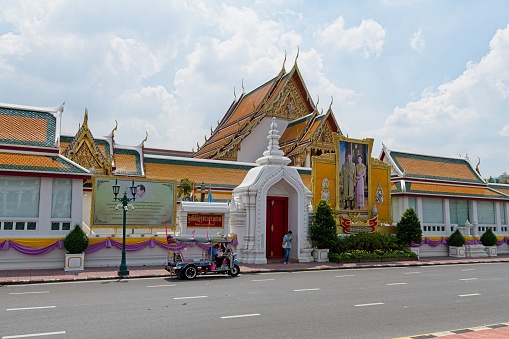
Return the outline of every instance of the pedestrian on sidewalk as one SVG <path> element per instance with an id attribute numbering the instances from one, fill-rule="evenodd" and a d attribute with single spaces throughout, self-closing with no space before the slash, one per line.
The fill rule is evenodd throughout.
<path id="1" fill-rule="evenodd" d="M 292 236 L 292 231 L 290 230 L 283 238 L 283 246 L 285 250 L 284 260 L 283 264 L 288 264 L 290 251 L 291 249 L 291 243 L 293 239 Z"/>

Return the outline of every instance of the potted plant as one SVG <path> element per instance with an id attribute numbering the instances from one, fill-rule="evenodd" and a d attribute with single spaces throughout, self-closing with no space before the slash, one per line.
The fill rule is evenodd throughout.
<path id="1" fill-rule="evenodd" d="M 396 237 L 402 245 L 407 247 L 419 257 L 419 247 L 413 248 L 411 246 L 412 243 L 421 245 L 420 244 L 422 240 L 422 231 L 420 222 L 417 215 L 412 207 L 409 207 L 404 213 L 400 220 L 397 224 Z"/>
<path id="2" fill-rule="evenodd" d="M 84 270 L 84 252 L 88 245 L 89 241 L 88 237 L 82 229 L 77 223 L 71 232 L 64 238 L 63 244 L 66 251 L 65 258 L 64 271 L 73 271 Z"/>
<path id="3" fill-rule="evenodd" d="M 497 256 L 497 248 L 496 244 L 497 242 L 497 238 L 495 234 L 493 232 L 491 228 L 487 228 L 487 229 L 480 239 L 481 243 L 485 246 L 485 250 L 489 257 L 490 256 Z"/>
<path id="4" fill-rule="evenodd" d="M 450 235 L 449 240 L 448 238 L 449 248 L 449 256 L 458 257 L 465 257 L 465 239 L 464 237 L 458 229 L 456 229 L 456 231 Z"/>
<path id="5" fill-rule="evenodd" d="M 316 262 L 329 262 L 328 255 L 329 250 L 335 246 L 338 240 L 337 235 L 337 229 L 333 211 L 329 204 L 324 200 L 320 200 L 313 218 L 311 228 L 311 239 L 315 247 L 313 251 L 313 256 Z"/>

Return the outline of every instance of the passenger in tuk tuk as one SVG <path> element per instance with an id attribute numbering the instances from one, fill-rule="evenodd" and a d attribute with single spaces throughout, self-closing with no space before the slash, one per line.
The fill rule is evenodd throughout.
<path id="1" fill-rule="evenodd" d="M 219 244 L 215 243 L 210 249 L 211 258 L 214 263 L 215 261 L 215 266 L 218 267 L 222 264 L 222 257 L 219 256 Z"/>

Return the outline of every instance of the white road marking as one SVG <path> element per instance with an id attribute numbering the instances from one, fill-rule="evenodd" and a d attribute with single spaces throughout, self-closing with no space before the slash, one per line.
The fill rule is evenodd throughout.
<path id="1" fill-rule="evenodd" d="M 462 269 L 464 270 L 460 270 L 463 271 L 473 271 L 476 269 Z"/>
<path id="2" fill-rule="evenodd" d="M 189 299 L 205 298 L 209 297 L 207 296 L 192 296 L 188 297 L 177 297 L 173 298 L 174 300 Z"/>
<path id="3" fill-rule="evenodd" d="M 55 306 L 43 306 L 39 307 L 32 307 L 22 308 L 18 308 L 6 309 L 6 311 L 10 311 L 25 310 L 43 309 L 56 308 L 56 306 Z"/>
<path id="4" fill-rule="evenodd" d="M 295 292 L 308 291 L 316 291 L 321 289 L 319 288 L 314 288 L 310 289 L 302 289 L 294 290 Z"/>
<path id="5" fill-rule="evenodd" d="M 407 273 L 403 273 L 406 274 L 419 274 L 422 272 L 405 272 Z"/>
<path id="6" fill-rule="evenodd" d="M 476 293 L 472 293 L 474 294 L 470 294 L 458 295 L 460 297 L 477 296 L 479 296 L 482 294 Z"/>
<path id="7" fill-rule="evenodd" d="M 49 293 L 49 291 L 40 291 L 38 292 L 13 292 L 8 294 L 11 295 L 19 295 L 30 294 L 34 294 Z"/>
<path id="8" fill-rule="evenodd" d="M 460 279 L 460 281 L 467 281 L 472 280 L 476 280 L 479 278 L 462 278 L 464 279 Z"/>
<path id="9" fill-rule="evenodd" d="M 258 279 L 256 280 L 252 280 L 250 281 L 257 282 L 269 281 L 273 281 L 276 279 Z"/>
<path id="10" fill-rule="evenodd" d="M 167 285 L 159 285 L 147 286 L 147 288 L 151 288 L 164 287 L 168 287 L 177 286 L 174 284 L 170 284 L 172 285 L 165 284 Z"/>
<path id="11" fill-rule="evenodd" d="M 339 276 L 334 276 L 338 278 L 343 277 L 353 277 L 356 275 L 341 275 Z"/>
<path id="12" fill-rule="evenodd" d="M 386 284 L 387 286 L 400 285 L 405 285 L 408 283 L 390 283 Z"/>
<path id="13" fill-rule="evenodd" d="M 237 315 L 229 316 L 225 316 L 219 317 L 222 319 L 228 319 L 235 318 L 248 317 L 259 316 L 262 314 L 256 313 L 252 314 Z"/>
<path id="14" fill-rule="evenodd" d="M 384 303 L 370 303 L 368 304 L 361 304 L 353 305 L 357 307 L 369 306 L 380 305 L 384 305 Z"/>
<path id="15" fill-rule="evenodd" d="M 53 332 L 39 333 L 20 335 L 7 336 L 3 336 L 0 338 L 5 339 L 24 338 L 29 337 L 46 336 L 63 334 L 67 333 L 64 331 L 59 331 L 57 332 Z"/>

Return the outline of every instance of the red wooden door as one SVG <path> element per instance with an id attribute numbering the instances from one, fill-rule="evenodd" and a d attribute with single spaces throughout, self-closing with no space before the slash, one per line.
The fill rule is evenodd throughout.
<path id="1" fill-rule="evenodd" d="M 266 248 L 267 258 L 284 258 L 284 251 L 281 246 L 283 237 L 287 232 L 288 228 L 288 198 L 284 197 L 267 197 L 267 207 L 266 230 Z"/>

